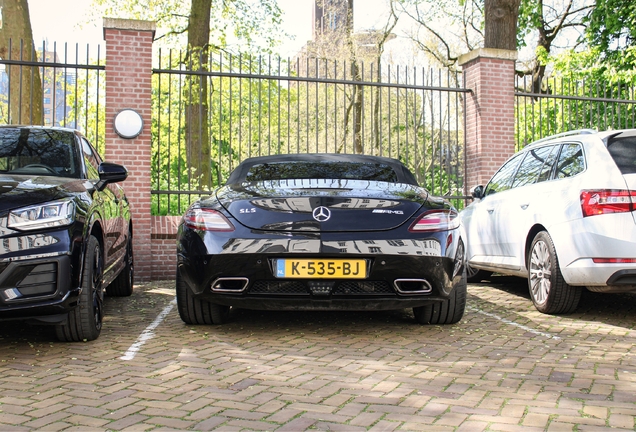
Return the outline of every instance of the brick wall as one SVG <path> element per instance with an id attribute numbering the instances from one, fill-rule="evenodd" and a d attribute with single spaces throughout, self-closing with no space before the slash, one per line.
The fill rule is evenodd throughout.
<path id="1" fill-rule="evenodd" d="M 151 105 L 152 46 L 155 27 L 154 23 L 146 21 L 112 19 L 106 18 L 104 22 L 104 38 L 106 42 L 106 143 L 105 160 L 125 165 L 129 171 L 129 176 L 124 185 L 131 207 L 133 222 L 133 245 L 135 260 L 135 278 L 140 281 L 146 281 L 152 279 L 152 250 L 151 235 L 152 221 L 150 213 Z M 113 123 L 115 116 L 124 109 L 132 109 L 139 113 L 143 120 L 143 131 L 137 138 L 125 139 L 115 133 Z"/>
<path id="2" fill-rule="evenodd" d="M 465 87 L 472 90 L 466 100 L 466 178 L 465 185 L 467 194 L 471 187 L 486 183 L 499 166 L 514 153 L 514 129 L 515 125 L 514 110 L 514 79 L 516 51 L 492 49 L 479 49 L 460 57 L 460 64 L 464 70 Z"/>
<path id="3" fill-rule="evenodd" d="M 159 280 L 174 279 L 176 270 L 176 237 L 178 225 L 181 217 L 177 216 L 154 216 L 151 238 L 152 244 L 152 280 Z"/>

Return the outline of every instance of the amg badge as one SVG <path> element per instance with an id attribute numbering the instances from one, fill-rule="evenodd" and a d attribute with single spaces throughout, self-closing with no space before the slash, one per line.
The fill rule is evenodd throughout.
<path id="1" fill-rule="evenodd" d="M 399 210 L 391 210 L 379 209 L 375 209 L 371 212 L 374 213 L 390 214 L 403 215 L 403 211 Z"/>

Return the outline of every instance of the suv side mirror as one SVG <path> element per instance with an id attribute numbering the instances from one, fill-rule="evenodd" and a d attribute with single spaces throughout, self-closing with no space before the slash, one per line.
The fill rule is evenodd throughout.
<path id="1" fill-rule="evenodd" d="M 483 185 L 479 185 L 472 188 L 471 188 L 470 192 L 471 196 L 475 199 L 482 199 L 484 196 L 484 187 Z"/>
<path id="2" fill-rule="evenodd" d="M 107 162 L 103 162 L 98 166 L 98 171 L 100 179 L 96 186 L 97 190 L 103 190 L 107 184 L 112 183 L 124 181 L 128 177 L 128 172 L 126 168 L 122 165 Z"/>

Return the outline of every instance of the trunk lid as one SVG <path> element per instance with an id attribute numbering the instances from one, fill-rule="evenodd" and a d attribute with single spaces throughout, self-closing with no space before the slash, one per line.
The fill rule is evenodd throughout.
<path id="1" fill-rule="evenodd" d="M 426 201 L 429 193 L 424 189 L 413 185 L 371 181 L 349 180 L 330 180 L 302 179 L 243 183 L 224 186 L 217 191 L 216 197 L 226 210 L 239 222 L 250 229 L 284 231 L 334 232 L 339 231 L 377 231 L 393 229 L 403 224 L 416 213 Z"/>

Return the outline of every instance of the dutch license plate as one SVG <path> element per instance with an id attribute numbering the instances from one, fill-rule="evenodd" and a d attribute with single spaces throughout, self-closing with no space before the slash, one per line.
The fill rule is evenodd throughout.
<path id="1" fill-rule="evenodd" d="M 334 259 L 276 259 L 276 277 L 281 278 L 326 278 L 343 279 L 347 278 L 356 279 L 362 279 L 367 277 L 366 259 L 352 259 L 348 260 Z"/>

